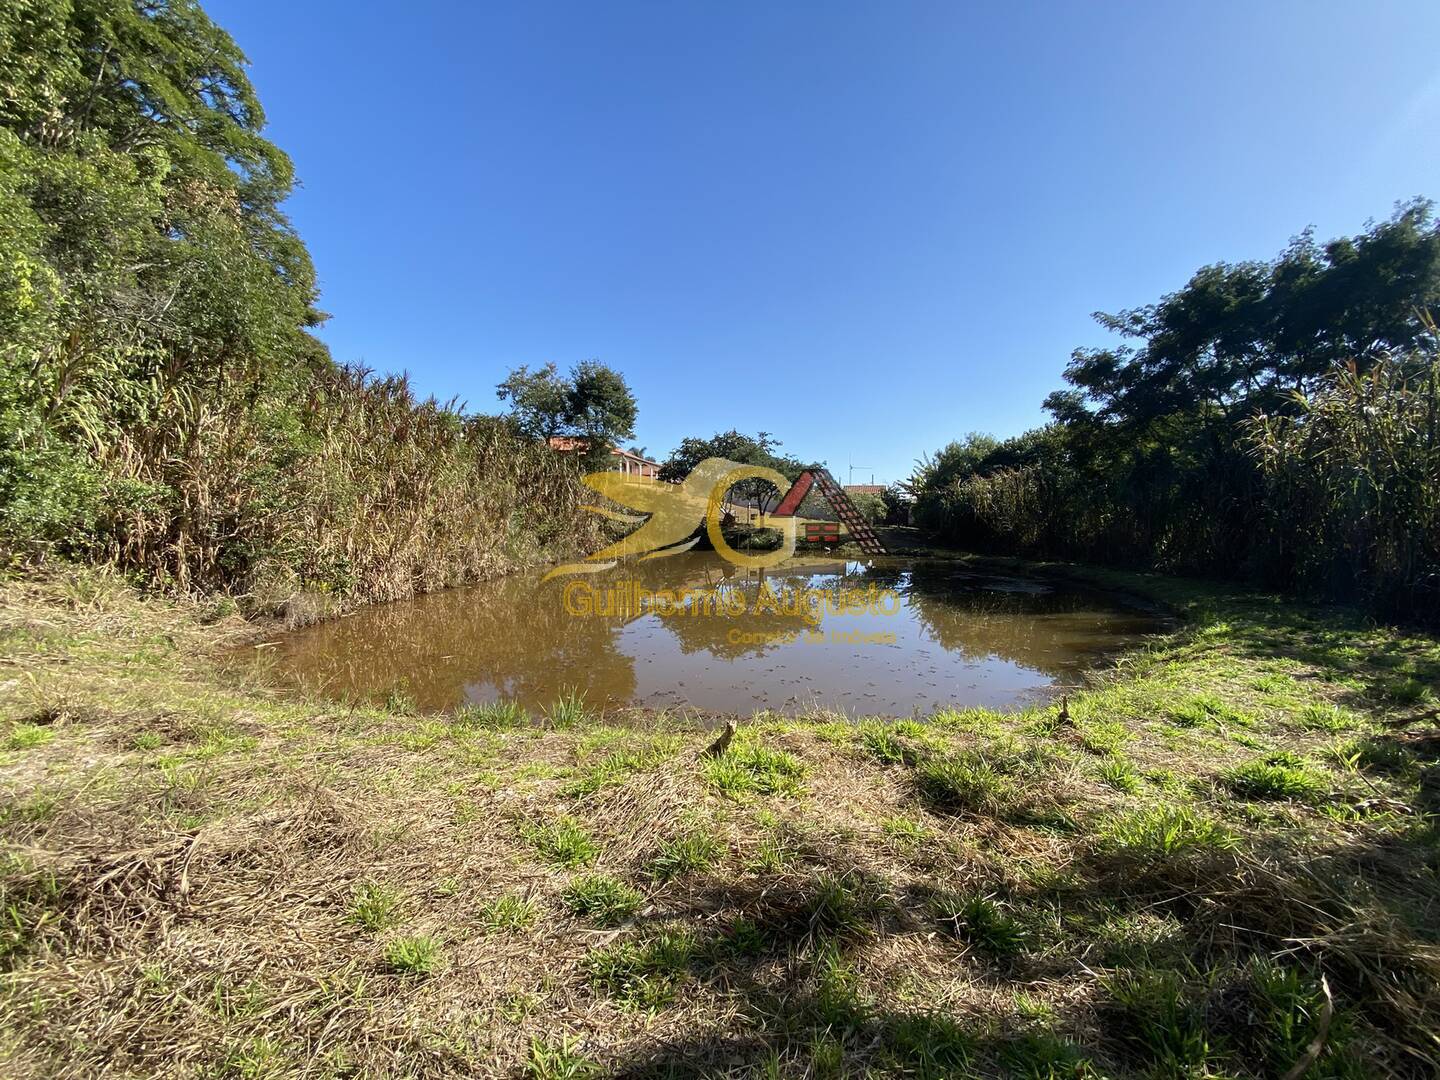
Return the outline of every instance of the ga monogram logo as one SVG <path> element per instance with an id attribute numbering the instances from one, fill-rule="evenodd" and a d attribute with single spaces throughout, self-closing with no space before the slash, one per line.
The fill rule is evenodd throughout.
<path id="1" fill-rule="evenodd" d="M 865 552 L 872 554 L 886 554 L 883 545 L 827 471 L 819 466 L 804 470 L 793 484 L 781 473 L 765 466 L 746 465 L 722 458 L 707 458 L 695 466 L 680 485 L 611 471 L 589 473 L 582 482 L 612 501 L 639 513 L 628 513 L 590 504 L 586 509 L 618 521 L 639 526 L 620 540 L 578 562 L 554 567 L 542 580 L 560 576 L 597 572 L 613 568 L 621 558 L 655 559 L 685 553 L 699 542 L 698 528 L 702 523 L 714 550 L 731 563 L 744 568 L 765 568 L 777 565 L 795 554 L 798 505 L 815 483 Z M 771 482 L 781 496 L 774 512 L 760 515 L 759 526 L 779 529 L 782 543 L 776 550 L 753 555 L 737 551 L 726 541 L 721 528 L 726 493 L 738 482 L 757 479 Z"/>

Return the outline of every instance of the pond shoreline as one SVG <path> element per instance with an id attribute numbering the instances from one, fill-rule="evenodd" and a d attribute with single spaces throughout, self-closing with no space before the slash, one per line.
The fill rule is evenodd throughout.
<path id="1" fill-rule="evenodd" d="M 753 716 L 718 750 L 696 716 L 570 713 L 534 727 L 501 710 L 446 717 L 304 700 L 216 670 L 214 652 L 254 629 L 195 604 L 136 596 L 116 575 L 78 569 L 0 586 L 5 864 L 0 881 L 13 922 L 4 934 L 3 1059 L 13 1074 L 196 1071 L 272 1076 L 383 1070 L 399 1059 L 417 1076 L 591 1074 L 831 1069 L 1006 1075 L 1034 1071 L 1138 1078 L 1157 1068 L 1156 1047 L 1195 1047 L 1191 1065 L 1236 1073 L 1247 1060 L 1278 1076 L 1305 1051 L 1328 991 L 1335 1011 L 1314 1075 L 1424 1074 L 1440 1012 L 1432 682 L 1440 675 L 1440 643 L 1199 582 L 1097 572 L 1101 579 L 1148 591 L 1186 620 L 1067 702 L 1017 713 L 942 708 L 927 722 Z"/>
<path id="2" fill-rule="evenodd" d="M 862 715 L 917 716 L 947 704 L 1022 709 L 1073 689 L 1153 634 L 1173 629 L 1174 621 L 1129 593 L 1026 565 L 923 555 L 852 559 L 827 555 L 800 556 L 764 570 L 741 570 L 711 553 L 692 552 L 658 562 L 624 564 L 602 573 L 550 580 L 539 571 L 353 613 L 346 619 L 267 638 L 260 653 L 239 652 L 239 663 L 253 655 L 274 682 L 342 701 L 404 700 L 431 714 L 508 699 L 538 715 L 558 698 L 581 697 L 592 711 L 643 708 L 695 709 L 733 715 L 764 709 L 795 715 L 820 710 Z"/>

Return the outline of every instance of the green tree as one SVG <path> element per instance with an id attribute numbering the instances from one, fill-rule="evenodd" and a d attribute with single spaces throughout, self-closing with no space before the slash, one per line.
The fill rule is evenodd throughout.
<path id="1" fill-rule="evenodd" d="M 751 437 L 732 429 L 706 438 L 692 437 L 684 439 L 661 466 L 659 476 L 661 480 L 682 481 L 700 461 L 713 457 L 724 458 L 740 464 L 761 466 L 775 470 L 792 482 L 806 466 L 794 457 L 775 453 L 782 443 L 766 431 Z M 763 480 L 743 480 L 731 489 L 736 496 L 753 503 L 763 513 L 780 498 L 774 486 Z"/>
<path id="2" fill-rule="evenodd" d="M 945 488 L 975 471 L 979 466 L 999 445 L 999 441 L 989 434 L 971 431 L 961 441 L 952 441 L 933 455 L 926 454 L 916 462 L 916 467 L 905 484 L 906 489 L 916 493 Z"/>
<path id="3" fill-rule="evenodd" d="M 227 394 L 260 411 L 271 395 L 300 387 L 329 357 L 307 330 L 321 321 L 310 258 L 280 208 L 294 183 L 289 159 L 261 135 L 265 118 L 245 72 L 245 56 L 192 0 L 17 0 L 0 7 L 0 533 L 9 545 L 36 543 L 78 549 L 113 532 L 136 500 L 174 500 L 168 477 L 135 483 L 142 463 L 169 461 L 198 435 L 195 425 Z M 275 430 L 280 446 L 291 436 Z"/>
<path id="4" fill-rule="evenodd" d="M 1095 317 L 1105 329 L 1141 344 L 1075 351 L 1064 377 L 1076 389 L 1052 395 L 1046 404 L 1057 418 L 1069 423 L 1091 409 L 1102 419 L 1144 424 L 1174 412 L 1200 409 L 1224 424 L 1263 409 L 1290 408 L 1292 392 L 1309 392 L 1341 361 L 1355 364 L 1362 373 L 1383 354 L 1413 352 L 1427 333 L 1418 313 L 1440 302 L 1440 231 L 1429 200 L 1417 199 L 1401 205 L 1390 220 L 1373 225 L 1361 235 L 1319 245 L 1307 230 L 1273 261 L 1210 265 L 1197 272 L 1184 288 L 1152 305 Z"/>
<path id="5" fill-rule="evenodd" d="M 520 431 L 531 438 L 542 440 L 561 435 L 585 439 L 592 455 L 603 455 L 622 440 L 633 437 L 638 408 L 633 394 L 620 374 L 598 361 L 588 360 L 574 366 L 568 376 L 562 376 L 553 362 L 533 372 L 523 365 L 515 369 L 497 387 L 497 398 L 510 402 L 512 418 Z"/>

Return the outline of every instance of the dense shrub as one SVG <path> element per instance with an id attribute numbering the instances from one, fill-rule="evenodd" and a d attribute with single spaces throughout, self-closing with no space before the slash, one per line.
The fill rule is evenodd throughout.
<path id="1" fill-rule="evenodd" d="M 910 482 L 914 522 L 951 544 L 983 552 L 1067 558 L 1236 577 L 1327 598 L 1364 602 L 1383 615 L 1436 620 L 1440 576 L 1437 336 L 1426 306 L 1440 299 L 1440 231 L 1428 203 L 1418 200 L 1358 237 L 1317 245 L 1305 234 L 1273 262 L 1206 267 L 1181 290 L 1144 309 L 1098 317 L 1108 329 L 1143 342 L 1137 347 L 1077 351 L 1065 375 L 1075 388 L 1049 397 L 1052 424 L 1008 441 L 973 434 L 921 462 Z"/>

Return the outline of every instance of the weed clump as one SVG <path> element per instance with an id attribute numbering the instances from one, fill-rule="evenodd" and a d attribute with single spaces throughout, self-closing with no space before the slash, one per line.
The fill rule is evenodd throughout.
<path id="1" fill-rule="evenodd" d="M 525 1067 L 525 1076 L 532 1080 L 593 1080 L 603 1075 L 600 1065 L 580 1051 L 578 1041 L 566 1036 L 557 1041 L 548 1041 L 537 1038 L 531 1040 Z"/>
<path id="2" fill-rule="evenodd" d="M 571 729 L 582 725 L 588 720 L 590 715 L 585 703 L 584 695 L 576 691 L 572 690 L 561 694 L 546 710 L 545 715 L 550 726 L 557 729 Z"/>
<path id="3" fill-rule="evenodd" d="M 962 894 L 942 893 L 931 900 L 931 908 L 938 920 L 961 939 L 996 957 L 1010 957 L 1022 951 L 1027 941 L 1026 930 L 1020 921 L 1008 913 L 994 899 L 979 893 Z"/>
<path id="4" fill-rule="evenodd" d="M 5 748 L 12 750 L 30 749 L 44 744 L 50 741 L 55 734 L 50 726 L 23 721 L 19 721 L 12 726 L 5 739 Z"/>
<path id="5" fill-rule="evenodd" d="M 582 825 L 572 817 L 563 816 L 545 825 L 526 825 L 522 831 L 524 837 L 546 860 L 563 866 L 576 867 L 586 865 L 593 861 L 599 853 L 599 847 Z"/>
<path id="6" fill-rule="evenodd" d="M 1103 843 L 1113 852 L 1145 858 L 1162 858 L 1189 852 L 1217 852 L 1235 850 L 1240 844 L 1239 837 L 1219 823 L 1187 805 L 1163 803 L 1116 816 L 1103 826 L 1100 833 Z"/>
<path id="7" fill-rule="evenodd" d="M 373 932 L 385 928 L 395 920 L 401 901 L 400 893 L 392 887 L 379 882 L 365 881 L 357 885 L 352 893 L 348 910 L 348 917 L 351 922 Z"/>
<path id="8" fill-rule="evenodd" d="M 934 757 L 921 762 L 915 770 L 914 778 L 921 797 L 934 808 L 949 811 L 963 810 L 978 813 L 997 814 L 1009 805 L 1013 792 L 1011 783 L 995 769 L 993 765 L 978 753 L 969 752 L 952 757 Z"/>
<path id="9" fill-rule="evenodd" d="M 625 941 L 595 950 L 586 961 L 592 985 L 630 1006 L 651 1009 L 662 1007 L 674 998 L 681 977 L 697 953 L 699 947 L 693 932 L 683 929 L 665 929 L 644 942 Z"/>
<path id="10" fill-rule="evenodd" d="M 711 833 L 697 829 L 661 842 L 657 853 L 651 863 L 652 872 L 662 881 L 707 869 L 718 859 L 722 849 L 720 843 Z"/>
<path id="11" fill-rule="evenodd" d="M 1141 778 L 1133 766 L 1126 758 L 1117 755 L 1106 758 L 1100 763 L 1097 772 L 1101 780 L 1115 790 L 1123 793 L 1132 794 L 1140 790 L 1142 786 Z"/>
<path id="12" fill-rule="evenodd" d="M 518 703 L 509 699 L 480 705 L 471 704 L 463 706 L 455 712 L 453 723 L 460 727 L 472 727 L 493 730 L 506 730 L 518 728 L 529 724 L 529 713 Z"/>
<path id="13" fill-rule="evenodd" d="M 765 747 L 749 740 L 737 741 L 715 757 L 706 759 L 704 766 L 705 776 L 710 785 L 723 794 L 734 797 L 748 793 L 795 795 L 800 791 L 799 780 L 805 773 L 804 763 L 790 753 Z"/>
<path id="14" fill-rule="evenodd" d="M 393 939 L 385 945 L 384 956 L 392 970 L 400 974 L 418 977 L 427 976 L 433 972 L 441 959 L 441 949 L 437 940 L 431 935 L 410 935 Z"/>
<path id="15" fill-rule="evenodd" d="M 618 925 L 637 910 L 642 898 L 638 891 L 612 877 L 597 873 L 576 878 L 562 894 L 567 907 L 575 914 L 589 918 L 600 926 L 608 927 Z"/>
<path id="16" fill-rule="evenodd" d="M 862 722 L 859 727 L 857 736 L 860 747 L 881 764 L 901 764 L 912 754 L 900 737 L 896 726 L 876 720 Z"/>
<path id="17" fill-rule="evenodd" d="M 1254 799 L 1283 799 L 1313 801 L 1325 793 L 1325 785 L 1318 776 L 1292 755 L 1280 753 L 1243 763 L 1223 774 L 1222 781 L 1229 790 L 1240 797 Z"/>
<path id="18" fill-rule="evenodd" d="M 534 924 L 539 913 L 538 905 L 532 900 L 513 894 L 506 894 L 495 898 L 481 907 L 478 914 L 482 925 L 492 931 L 520 931 L 528 929 Z"/>

